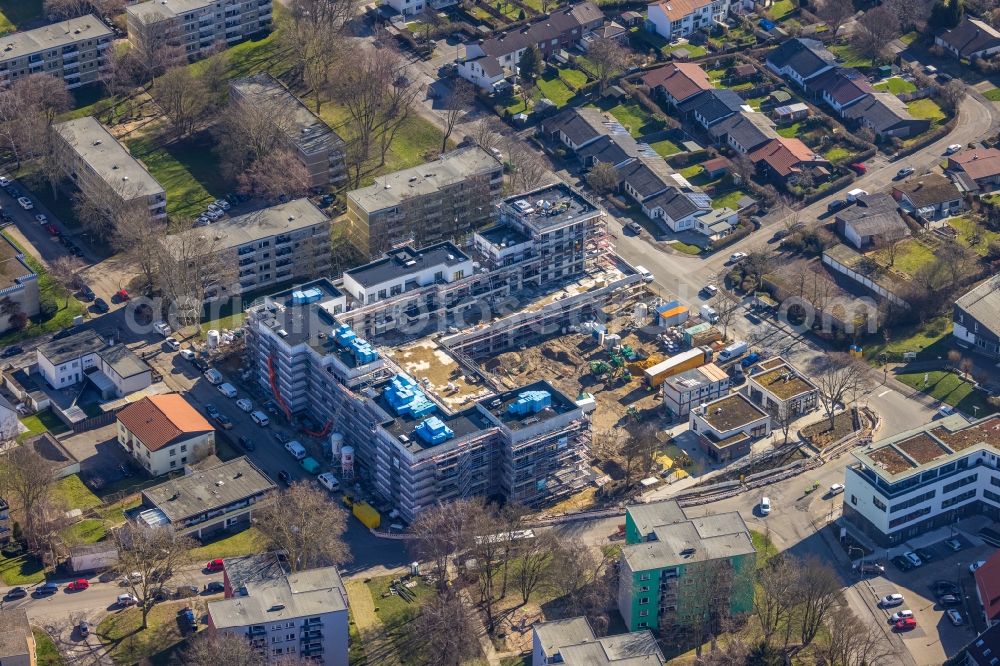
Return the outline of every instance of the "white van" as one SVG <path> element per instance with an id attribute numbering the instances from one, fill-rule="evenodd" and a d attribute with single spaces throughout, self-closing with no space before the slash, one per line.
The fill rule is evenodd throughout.
<path id="1" fill-rule="evenodd" d="M 254 411 L 252 401 L 247 398 L 241 398 L 236 401 L 236 405 L 243 411 L 247 413 Z"/>
<path id="2" fill-rule="evenodd" d="M 162 321 L 158 321 L 153 325 L 154 329 L 161 335 L 165 337 L 169 336 L 172 331 L 169 325 Z"/>
<path id="3" fill-rule="evenodd" d="M 220 393 L 227 397 L 231 399 L 236 398 L 237 394 L 237 389 L 232 385 L 228 383 L 223 383 L 217 387 Z"/>
<path id="4" fill-rule="evenodd" d="M 771 503 L 770 499 L 766 496 L 761 498 L 760 507 L 760 513 L 762 516 L 766 516 L 770 514 L 771 510 Z"/>
<path id="5" fill-rule="evenodd" d="M 326 489 L 331 492 L 335 492 L 339 490 L 340 485 L 338 480 L 331 472 L 325 472 L 318 475 L 317 478 L 318 482 Z"/>
<path id="6" fill-rule="evenodd" d="M 205 371 L 204 375 L 208 382 L 213 385 L 217 385 L 221 384 L 224 380 L 223 375 L 217 370 L 213 368 L 210 368 Z"/>
<path id="7" fill-rule="evenodd" d="M 643 282 L 649 283 L 654 281 L 654 277 L 652 273 L 646 268 L 640 265 L 635 265 L 635 270 L 641 275 Z"/>
<path id="8" fill-rule="evenodd" d="M 291 440 L 285 444 L 286 450 L 297 460 L 302 460 L 307 456 L 307 452 L 301 443 L 295 440 Z"/>
<path id="9" fill-rule="evenodd" d="M 263 411 L 256 410 L 251 413 L 251 417 L 254 422 L 258 425 L 262 427 L 269 425 L 269 418 Z"/>

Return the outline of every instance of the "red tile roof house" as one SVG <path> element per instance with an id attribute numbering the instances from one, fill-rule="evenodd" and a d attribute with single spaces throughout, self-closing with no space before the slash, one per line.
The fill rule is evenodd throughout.
<path id="1" fill-rule="evenodd" d="M 948 157 L 947 171 L 952 177 L 961 191 L 973 193 L 989 193 L 1000 188 L 1000 150 L 993 148 L 978 148 L 963 150 Z"/>
<path id="2" fill-rule="evenodd" d="M 976 587 L 976 593 L 982 607 L 983 613 L 987 626 L 993 626 L 1000 618 L 1000 552 L 995 552 L 984 564 L 974 572 Z"/>
<path id="3" fill-rule="evenodd" d="M 705 72 L 699 65 L 691 63 L 672 63 L 662 67 L 648 71 L 642 78 L 643 83 L 649 87 L 654 96 L 660 97 L 670 104 L 675 106 L 681 102 L 712 88 L 711 84 Z"/>
<path id="4" fill-rule="evenodd" d="M 855 70 L 838 68 L 830 70 L 807 82 L 805 88 L 817 101 L 821 100 L 831 107 L 838 115 L 842 115 L 843 109 L 851 104 L 859 101 L 874 91 L 872 87 L 864 76 Z"/>
<path id="5" fill-rule="evenodd" d="M 813 151 L 799 139 L 780 137 L 771 141 L 749 154 L 749 158 L 762 176 L 780 184 L 793 184 L 798 176 L 807 171 L 812 171 L 821 176 L 829 175 L 830 162 Z"/>
<path id="6" fill-rule="evenodd" d="M 117 439 L 127 454 L 152 476 L 156 476 L 183 469 L 215 452 L 215 431 L 212 425 L 179 394 L 164 394 L 145 397 L 117 412 Z"/>

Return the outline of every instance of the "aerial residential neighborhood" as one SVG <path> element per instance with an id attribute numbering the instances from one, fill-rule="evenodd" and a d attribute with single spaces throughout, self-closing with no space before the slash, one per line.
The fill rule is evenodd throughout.
<path id="1" fill-rule="evenodd" d="M 188 0 L 0 0 L 0 664 L 368 665 L 995 666 L 1000 655 L 1000 12 L 995 0 Z"/>

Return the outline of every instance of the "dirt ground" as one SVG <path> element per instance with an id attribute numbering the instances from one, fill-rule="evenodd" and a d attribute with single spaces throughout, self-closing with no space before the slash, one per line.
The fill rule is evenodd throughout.
<path id="1" fill-rule="evenodd" d="M 610 361 L 608 351 L 600 347 L 592 336 L 579 333 L 557 336 L 525 349 L 503 353 L 485 364 L 486 368 L 512 388 L 542 379 L 547 380 L 573 400 L 583 391 L 594 395 L 597 407 L 591 416 L 594 432 L 605 432 L 623 423 L 629 409 L 634 407 L 642 418 L 659 414 L 659 394 L 643 385 L 641 371 L 634 373 L 631 381 L 625 383 L 621 377 L 609 378 L 597 378 L 591 374 L 590 365 L 592 361 Z M 632 331 L 622 336 L 622 344 L 651 355 L 663 355 L 654 337 Z"/>
<path id="2" fill-rule="evenodd" d="M 465 380 L 464 373 L 458 363 L 432 340 L 422 339 L 411 345 L 393 349 L 386 353 L 417 381 L 426 378 L 430 381 L 430 387 L 437 396 L 450 410 L 458 410 L 478 399 L 489 395 L 489 390 L 481 385 L 471 384 Z"/>

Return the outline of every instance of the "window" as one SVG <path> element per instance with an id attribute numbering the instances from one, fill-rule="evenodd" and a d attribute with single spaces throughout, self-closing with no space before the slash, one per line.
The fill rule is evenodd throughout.
<path id="1" fill-rule="evenodd" d="M 651 579 L 651 574 L 647 573 L 641 573 L 638 580 L 647 581 Z"/>
<path id="2" fill-rule="evenodd" d="M 172 460 L 171 462 L 170 460 L 170 466 L 171 468 L 175 468 L 177 464 L 177 462 L 176 460 Z"/>
<path id="3" fill-rule="evenodd" d="M 901 503 L 893 505 L 890 509 L 890 513 L 895 513 L 902 510 L 907 509 L 929 500 L 935 496 L 936 492 L 937 491 L 932 490 L 914 497 Z"/>
<path id="4" fill-rule="evenodd" d="M 187 451 L 187 446 L 186 444 L 182 444 L 180 448 L 181 451 L 183 452 Z"/>
<path id="5" fill-rule="evenodd" d="M 642 605 L 650 603 L 649 602 L 649 598 L 647 597 L 644 597 L 640 598 L 638 603 Z"/>
<path id="6" fill-rule="evenodd" d="M 857 498 L 856 496 L 852 494 L 850 497 L 850 500 L 851 504 L 856 506 L 857 504 Z"/>
<path id="7" fill-rule="evenodd" d="M 889 527 L 893 528 L 921 517 L 928 514 L 931 510 L 929 506 L 898 518 L 894 519 L 889 522 Z"/>
<path id="8" fill-rule="evenodd" d="M 976 497 L 976 490 L 972 489 L 941 502 L 941 507 L 942 509 L 950 507 L 967 500 Z"/>
<path id="9" fill-rule="evenodd" d="M 639 612 L 639 616 L 642 617 L 646 617 L 649 615 L 649 611 L 647 610 L 642 610 Z"/>
<path id="10" fill-rule="evenodd" d="M 177 455 L 177 453 L 176 449 L 172 447 L 173 448 L 169 449 L 169 455 L 172 457 Z"/>
<path id="11" fill-rule="evenodd" d="M 648 587 L 650 586 L 640 586 L 638 591 L 641 592 L 648 592 L 650 588 Z"/>
<path id="12" fill-rule="evenodd" d="M 646 628 L 648 627 L 648 623 L 646 622 L 641 622 L 637 625 L 641 628 Z"/>
<path id="13" fill-rule="evenodd" d="M 1000 503 L 1000 495 L 988 490 L 983 490 L 983 494 L 985 498 L 997 503 Z"/>
<path id="14" fill-rule="evenodd" d="M 977 475 L 973 474 L 965 477 L 954 482 L 945 485 L 942 489 L 943 493 L 947 493 L 965 485 L 976 482 Z M 967 459 L 963 459 L 964 462 Z"/>

